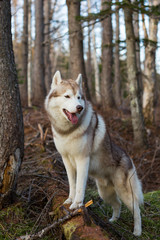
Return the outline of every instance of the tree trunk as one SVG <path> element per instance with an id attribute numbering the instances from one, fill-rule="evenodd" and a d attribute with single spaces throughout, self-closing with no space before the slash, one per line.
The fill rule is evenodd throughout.
<path id="1" fill-rule="evenodd" d="M 140 56 L 140 44 L 139 27 L 139 13 L 136 11 L 134 11 L 133 16 L 133 22 L 134 32 L 136 43 L 135 42 L 136 52 L 136 56 L 137 72 L 138 82 L 140 89 L 141 105 L 142 103 L 142 90 L 143 92 L 142 77 L 141 67 Z M 137 8 L 139 4 L 138 0 L 133 0 L 134 4 L 138 5 L 137 6 Z"/>
<path id="2" fill-rule="evenodd" d="M 86 68 L 86 72 L 88 81 L 88 85 L 90 92 L 91 98 L 91 100 L 94 95 L 94 92 L 92 80 L 92 66 L 91 51 L 91 39 L 90 35 L 91 29 L 90 31 L 90 27 L 88 24 L 88 50 L 87 55 Z"/>
<path id="3" fill-rule="evenodd" d="M 120 69 L 120 64 L 119 47 L 119 9 L 118 5 L 116 7 L 116 31 L 115 48 L 115 73 L 114 78 L 115 92 L 115 96 L 116 106 L 119 107 L 121 106 L 121 86 Z M 116 1 L 117 5 L 119 3 L 119 0 L 116 0 Z"/>
<path id="4" fill-rule="evenodd" d="M 146 122 L 151 124 L 154 122 L 155 114 L 155 105 L 156 85 L 156 66 L 155 61 L 156 55 L 157 39 L 158 19 L 156 19 L 152 16 L 150 16 L 149 23 L 149 35 L 147 41 L 146 40 L 145 55 L 144 71 L 143 80 L 143 109 L 144 117 Z M 156 0 L 152 1 L 149 1 L 150 6 L 156 6 L 159 2 Z"/>
<path id="5" fill-rule="evenodd" d="M 111 15 L 112 14 L 108 13 L 102 23 L 102 69 L 101 82 L 102 102 L 104 111 L 107 108 L 113 108 L 115 105 L 112 88 L 112 28 Z M 110 10 L 110 8 L 111 0 L 102 0 L 102 10 Z"/>
<path id="6" fill-rule="evenodd" d="M 93 45 L 93 58 L 95 78 L 95 90 L 96 102 L 99 103 L 101 102 L 100 87 L 99 69 L 96 53 L 96 41 L 95 37 L 94 24 L 91 25 L 92 29 L 91 33 Z M 88 4 L 88 14 L 92 13 L 91 12 L 91 5 L 90 0 L 87 0 Z"/>
<path id="7" fill-rule="evenodd" d="M 22 45 L 22 70 L 23 82 L 24 83 L 20 84 L 20 88 L 21 102 L 23 106 L 27 106 L 27 74 L 28 56 L 28 0 L 24 0 L 23 13 L 23 28 Z"/>
<path id="8" fill-rule="evenodd" d="M 51 68 L 52 72 L 52 75 L 54 75 L 55 71 L 56 73 L 57 67 L 58 59 L 61 53 L 62 45 L 61 47 L 61 43 L 59 40 L 58 45 L 57 47 L 57 44 L 55 48 L 54 43 L 51 44 L 51 55 L 52 69 Z"/>
<path id="9" fill-rule="evenodd" d="M 66 3 L 67 3 L 68 11 L 68 18 L 69 30 L 70 50 L 70 61 L 71 77 L 74 79 L 76 79 L 79 73 L 81 73 L 83 78 L 84 84 L 84 88 L 86 96 L 89 101 L 90 97 L 88 86 L 86 73 L 85 68 L 83 53 L 83 37 L 81 25 L 80 21 L 76 18 L 80 17 L 80 1 L 78 0 L 67 0 Z"/>
<path id="10" fill-rule="evenodd" d="M 13 51 L 11 29 L 11 10 L 10 1 L 0 1 L 0 34 L 1 32 L 0 41 L 0 208 L 2 208 L 6 203 L 10 202 L 11 199 L 16 187 L 17 177 L 23 156 L 24 141 L 23 124 L 23 120 L 20 101 L 19 89 L 17 79 L 17 74 L 15 66 L 14 56 Z"/>
<path id="11" fill-rule="evenodd" d="M 27 74 L 27 81 L 28 85 L 27 85 L 28 101 L 28 107 L 32 107 L 32 69 L 31 71 L 32 67 L 32 38 L 31 33 L 32 29 L 32 25 L 31 18 L 32 20 L 31 10 L 32 0 L 29 0 L 29 4 L 28 17 L 28 57 Z"/>
<path id="12" fill-rule="evenodd" d="M 35 46 L 34 66 L 34 79 L 33 98 L 33 104 L 38 105 L 39 105 L 43 104 L 46 93 L 44 78 L 44 34 L 44 28 L 43 9 L 43 0 L 35 0 L 35 15 L 36 27 Z"/>
<path id="13" fill-rule="evenodd" d="M 134 138 L 134 143 L 135 147 L 139 148 L 144 147 L 146 143 L 145 138 L 145 131 L 143 117 L 140 101 L 139 87 L 137 77 L 136 55 L 135 46 L 135 40 L 133 27 L 132 20 L 132 11 L 130 7 L 125 7 L 124 10 L 125 20 L 126 34 L 127 54 L 127 65 L 128 79 L 129 85 L 130 99 L 130 103 L 132 122 Z M 128 5 L 131 1 L 127 0 Z"/>
<path id="14" fill-rule="evenodd" d="M 15 57 L 16 62 L 17 62 L 18 48 L 17 44 L 18 42 L 18 36 L 17 21 L 17 0 L 12 0 L 13 2 L 12 1 L 14 12 L 13 18 L 14 20 L 14 39 L 13 43 L 14 47 Z"/>
<path id="15" fill-rule="evenodd" d="M 46 1 L 44 1 L 44 55 L 45 73 L 45 84 L 47 92 L 49 92 L 51 84 L 51 70 L 50 53 L 50 28 L 51 8 L 51 4 L 50 0 Z"/>

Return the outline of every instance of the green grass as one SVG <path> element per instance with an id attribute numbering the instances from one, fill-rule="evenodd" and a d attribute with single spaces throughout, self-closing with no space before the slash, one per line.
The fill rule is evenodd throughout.
<path id="1" fill-rule="evenodd" d="M 151 239 L 156 240 L 160 240 L 160 191 L 157 191 L 153 192 L 145 194 L 144 199 L 145 202 L 144 207 L 142 211 L 142 223 L 144 227 L 143 228 L 143 232 L 142 239 L 146 239 L 150 240 Z"/>
<path id="2" fill-rule="evenodd" d="M 25 213 L 21 205 L 19 204 L 8 207 L 8 208 L 5 209 L 0 211 L 0 240 L 8 240 L 15 239 L 15 237 L 23 235 L 30 231 L 33 226 L 33 222 L 25 218 Z"/>
<path id="3" fill-rule="evenodd" d="M 91 199 L 93 199 L 94 203 L 94 204 L 90 206 L 90 211 L 92 211 L 98 219 L 98 218 L 106 223 L 106 225 L 107 233 L 110 235 L 111 239 L 118 240 L 122 238 L 122 239 L 127 240 L 132 240 L 136 239 L 143 240 L 160 240 L 160 191 L 151 192 L 144 195 L 144 205 L 141 209 L 142 221 L 142 233 L 141 237 L 137 237 L 133 236 L 132 231 L 133 233 L 133 217 L 129 210 L 123 205 L 122 206 L 121 214 L 120 219 L 116 222 L 112 223 L 112 224 L 108 222 L 109 218 L 111 218 L 112 214 L 112 210 L 110 206 L 105 205 L 104 202 L 99 199 L 98 194 L 96 190 L 92 190 L 88 187 L 86 197 L 86 202 Z"/>
<path id="4" fill-rule="evenodd" d="M 19 236 L 25 235 L 30 233 L 34 225 L 35 221 L 27 216 L 27 212 L 25 208 L 19 203 L 20 204 L 13 205 L 0 211 L 0 240 L 14 240 Z M 44 240 L 48 240 L 52 239 L 46 236 L 42 238 Z"/>

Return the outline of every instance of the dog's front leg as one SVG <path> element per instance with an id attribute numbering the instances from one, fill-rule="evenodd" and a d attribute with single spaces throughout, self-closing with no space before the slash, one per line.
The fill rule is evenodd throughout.
<path id="1" fill-rule="evenodd" d="M 76 159 L 76 168 L 77 172 L 76 187 L 76 195 L 73 203 L 70 207 L 70 209 L 75 209 L 82 206 L 83 204 L 84 197 L 85 193 L 86 186 L 88 175 L 89 165 L 90 159 L 88 156 L 87 158 L 81 159 Z"/>
<path id="2" fill-rule="evenodd" d="M 70 204 L 74 201 L 76 190 L 76 171 L 73 167 L 69 159 L 65 157 L 63 157 L 63 160 L 67 174 L 69 183 L 69 195 L 68 199 L 63 203 L 65 204 Z"/>

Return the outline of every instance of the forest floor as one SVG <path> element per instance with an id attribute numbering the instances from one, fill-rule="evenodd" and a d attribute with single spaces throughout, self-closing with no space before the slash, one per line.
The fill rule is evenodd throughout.
<path id="1" fill-rule="evenodd" d="M 157 116 L 155 125 L 147 128 L 148 147 L 138 152 L 133 150 L 133 134 L 130 113 L 127 111 L 120 112 L 114 111 L 106 113 L 104 117 L 110 134 L 113 140 L 124 149 L 132 158 L 137 168 L 137 171 L 143 185 L 143 190 L 146 194 L 144 208 L 142 210 L 143 234 L 141 238 L 134 238 L 131 233 L 133 226 L 133 218 L 126 208 L 122 207 L 122 215 L 120 219 L 117 223 L 111 224 L 107 221 L 111 212 L 110 208 L 106 207 L 98 196 L 95 186 L 92 180 L 88 180 L 85 202 L 93 199 L 93 204 L 88 209 L 87 213 L 83 212 L 83 218 L 77 217 L 76 222 L 84 222 L 79 226 L 72 225 L 69 235 L 65 234 L 62 228 L 64 215 L 65 216 L 70 214 L 66 208 L 62 210 L 61 207 L 68 194 L 68 183 L 66 173 L 61 158 L 54 145 L 49 121 L 44 110 L 36 108 L 23 109 L 25 133 L 25 153 L 24 158 L 19 175 L 15 202 L 10 206 L 0 212 L 0 240 L 5 240 L 26 239 L 28 238 L 18 238 L 18 236 L 23 236 L 27 234 L 33 235 L 61 219 L 62 223 L 51 228 L 43 237 L 37 239 L 50 240 L 71 239 L 70 235 L 74 232 L 75 228 L 79 228 L 77 235 L 71 237 L 74 239 L 95 239 L 99 240 L 108 239 L 116 240 L 120 239 L 127 240 L 134 239 L 153 240 L 158 240 L 160 235 L 160 224 L 158 220 L 160 215 L 160 205 L 158 204 L 160 196 L 160 182 L 160 119 Z M 86 222 L 85 218 L 91 218 L 90 228 Z M 77 238 L 81 232 L 81 237 Z M 65 211 L 65 215 L 61 214 Z"/>

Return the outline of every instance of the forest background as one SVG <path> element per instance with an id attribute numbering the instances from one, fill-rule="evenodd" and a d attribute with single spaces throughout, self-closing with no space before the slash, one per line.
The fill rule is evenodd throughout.
<path id="1" fill-rule="evenodd" d="M 75 78 L 80 71 L 83 75 L 86 94 L 89 100 L 92 100 L 95 104 L 102 105 L 104 110 L 111 108 L 117 108 L 119 109 L 130 108 L 131 112 L 135 146 L 140 147 L 146 145 L 145 140 L 144 117 L 146 124 L 155 122 L 155 113 L 158 102 L 159 76 L 160 71 L 159 36 L 159 1 L 80 1 L 74 8 L 72 1 L 43 1 L 35 1 L 35 5 L 30 1 L 21 1 L 16 0 L 12 2 L 12 21 L 13 43 L 20 87 L 22 105 L 28 105 L 29 106 L 43 104 L 46 94 L 49 90 L 52 76 L 57 69 L 61 71 L 63 78 Z"/>
<path id="2" fill-rule="evenodd" d="M 103 0 L 99 1 L 93 0 L 82 1 L 76 0 L 59 1 L 55 0 L 13 0 L 0 3 L 0 27 L 3 39 L 0 43 L 1 58 L 0 67 L 0 114 L 1 118 L 0 139 L 0 209 L 10 202 L 22 201 L 25 207 L 21 216 L 16 218 L 15 211 L 9 210 L 1 214 L 0 221 L 0 239 L 13 235 L 11 239 L 21 235 L 22 231 L 18 233 L 12 228 L 10 232 L 4 228 L 8 227 L 7 222 L 17 220 L 19 228 L 21 222 L 26 221 L 24 216 L 27 212 L 27 226 L 30 230 L 30 223 L 32 227 L 32 232 L 36 224 L 35 232 L 40 226 L 39 222 L 48 223 L 49 214 L 46 210 L 46 206 L 54 199 L 54 208 L 59 200 L 62 204 L 67 192 L 67 178 L 59 156 L 54 146 L 49 122 L 43 109 L 45 96 L 49 90 L 54 71 L 60 70 L 64 79 L 72 78 L 76 79 L 79 73 L 83 73 L 84 89 L 87 99 L 93 103 L 95 109 L 101 113 L 105 119 L 111 136 L 116 143 L 126 150 L 133 159 L 143 186 L 144 192 L 158 190 L 160 185 L 160 113 L 159 95 L 160 89 L 160 33 L 160 0 L 122 0 Z M 156 214 L 143 214 L 147 217 L 145 228 L 146 232 L 141 239 L 145 239 L 148 232 L 148 225 L 152 226 L 153 221 L 157 219 L 158 209 Z M 158 227 L 154 225 L 149 231 L 152 237 L 146 239 L 158 239 Z M 100 200 L 96 195 L 95 190 L 91 188 L 88 192 L 95 195 L 96 203 L 104 210 Z M 114 232 L 112 226 L 111 231 L 115 235 L 123 237 L 124 228 Z M 93 219 L 104 227 L 103 223 L 97 214 Z M 56 234 L 54 231 L 48 234 L 56 235 L 58 240 L 61 233 L 56 228 Z M 12 218 L 8 217 L 8 211 L 12 212 Z M 45 210 L 47 218 L 41 218 Z M 159 198 L 153 194 L 155 201 Z M 11 1 L 11 20 L 10 17 L 10 5 Z M 23 123 L 24 125 L 24 140 L 23 137 Z M 18 91 L 17 80 L 20 86 Z M 12 31 L 12 37 L 10 33 L 9 27 Z M 12 42 L 13 44 L 14 56 L 12 50 Z M 130 235 L 125 238 L 132 239 Z M 21 105 L 23 113 L 22 120 Z M 128 234 L 127 229 L 124 234 Z M 6 223 L 2 222 L 7 219 Z M 18 176 L 21 165 L 21 170 Z"/>

